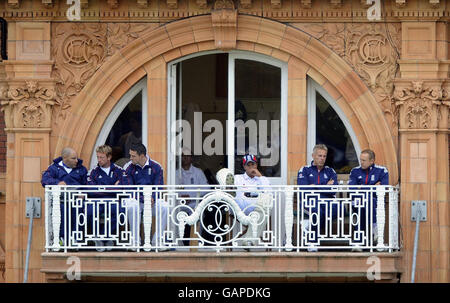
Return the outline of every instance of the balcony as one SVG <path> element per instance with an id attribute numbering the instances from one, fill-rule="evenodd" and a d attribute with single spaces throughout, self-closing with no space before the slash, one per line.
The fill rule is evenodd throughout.
<path id="1" fill-rule="evenodd" d="M 118 277 L 123 274 L 147 280 L 171 277 L 175 279 L 182 277 L 247 277 L 293 279 L 306 279 L 310 277 L 334 277 L 339 280 L 366 276 L 368 267 L 367 259 L 371 256 L 377 256 L 383 260 L 380 270 L 385 279 L 394 280 L 401 269 L 399 265 L 400 254 L 399 235 L 398 188 L 391 186 L 351 186 L 346 185 L 328 186 L 270 186 L 245 193 L 247 200 L 252 200 L 256 206 L 241 209 L 239 204 L 244 190 L 236 186 L 112 186 L 108 187 L 88 186 L 47 186 L 45 192 L 46 251 L 43 255 L 43 270 L 51 280 L 52 275 L 63 275 L 68 267 L 65 263 L 68 256 L 78 256 L 83 264 L 83 273 L 92 277 L 107 276 Z M 373 223 L 376 217 L 376 228 Z"/>

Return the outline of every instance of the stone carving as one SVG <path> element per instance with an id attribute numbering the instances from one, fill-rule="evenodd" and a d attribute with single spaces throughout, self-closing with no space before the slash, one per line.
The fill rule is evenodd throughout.
<path id="1" fill-rule="evenodd" d="M 301 7 L 304 8 L 311 8 L 312 5 L 311 0 L 301 0 Z"/>
<path id="2" fill-rule="evenodd" d="M 8 7 L 14 9 L 18 9 L 20 7 L 20 3 L 19 0 L 8 0 L 7 3 Z"/>
<path id="3" fill-rule="evenodd" d="M 441 84 L 431 83 L 426 88 L 423 81 L 412 81 L 408 87 L 405 83 L 398 82 L 394 92 L 394 98 L 396 106 L 400 108 L 400 124 L 402 128 L 415 129 L 423 129 L 436 128 L 440 119 L 439 114 L 438 107 L 443 104 L 444 93 Z"/>
<path id="4" fill-rule="evenodd" d="M 167 7 L 170 9 L 177 9 L 178 7 L 178 0 L 168 0 L 166 1 L 167 3 Z"/>
<path id="5" fill-rule="evenodd" d="M 137 6 L 140 8 L 148 8 L 148 0 L 137 0 Z"/>
<path id="6" fill-rule="evenodd" d="M 281 0 L 271 0 L 271 7 L 276 9 L 280 9 L 282 5 L 281 2 Z"/>
<path id="7" fill-rule="evenodd" d="M 107 3 L 110 9 L 115 9 L 119 7 L 119 1 L 117 0 L 107 0 Z"/>
<path id="8" fill-rule="evenodd" d="M 325 43 L 329 47 L 337 54 L 341 57 L 345 57 L 345 35 L 346 29 L 345 24 L 341 23 L 312 23 L 308 24 L 306 23 L 304 24 L 296 24 L 295 26 L 300 29 L 308 33 L 317 39 Z"/>
<path id="9" fill-rule="evenodd" d="M 346 43 L 345 59 L 353 66 L 368 85 L 374 93 L 379 89 L 382 91 L 378 93 L 391 94 L 393 89 L 393 81 L 399 68 L 397 62 L 399 57 L 399 53 L 397 49 L 400 44 L 398 35 L 395 35 L 396 39 L 392 40 L 392 32 L 396 33 L 400 30 L 391 25 L 391 28 L 386 28 L 386 25 L 373 23 L 368 25 L 352 25 L 349 29 L 347 36 Z"/>
<path id="10" fill-rule="evenodd" d="M 251 9 L 252 7 L 252 0 L 240 0 L 240 7 L 246 9 Z"/>
<path id="11" fill-rule="evenodd" d="M 214 9 L 211 13 L 212 21 L 212 25 L 214 30 L 214 34 L 215 44 L 216 48 L 223 50 L 227 50 L 235 48 L 236 44 L 237 32 L 237 11 L 234 6 L 234 3 L 230 0 L 217 0 L 214 5 Z"/>
<path id="12" fill-rule="evenodd" d="M 207 7 L 207 0 L 196 0 L 196 3 L 198 7 L 202 9 L 206 9 Z"/>
<path id="13" fill-rule="evenodd" d="M 65 117 L 64 113 L 70 106 L 71 98 L 78 94 L 85 85 L 90 77 L 94 74 L 104 61 L 106 56 L 106 24 L 98 23 L 63 23 L 54 25 L 53 31 L 55 35 L 54 41 L 52 41 L 52 54 L 55 61 L 53 76 L 57 80 L 56 89 L 56 100 L 58 107 L 56 118 Z M 59 119 L 55 119 L 56 124 Z"/>
<path id="14" fill-rule="evenodd" d="M 342 0 L 330 0 L 330 3 L 331 7 L 336 8 L 334 9 L 338 8 L 341 8 L 342 6 Z"/>
<path id="15" fill-rule="evenodd" d="M 214 4 L 214 10 L 229 9 L 235 9 L 234 2 L 230 0 L 216 0 Z"/>
<path id="16" fill-rule="evenodd" d="M 377 24 L 373 23 L 366 25 L 351 25 L 347 34 L 345 43 L 346 47 L 344 59 L 351 64 L 373 93 L 384 113 L 388 123 L 391 125 L 392 134 L 396 136 L 398 129 L 398 109 L 394 102 L 392 95 L 394 90 L 393 83 L 399 71 L 399 66 L 397 62 L 399 58 L 400 34 L 400 26 L 391 24 Z"/>
<path id="17" fill-rule="evenodd" d="M 396 7 L 399 8 L 404 8 L 406 5 L 406 0 L 395 0 Z"/>
<path id="18" fill-rule="evenodd" d="M 42 86 L 36 81 L 25 81 L 25 86 L 20 86 L 13 83 L 7 92 L 6 100 L 1 102 L 3 111 L 5 112 L 5 123 L 7 128 L 49 128 L 51 125 L 51 109 L 54 104 L 55 106 L 55 92 L 52 85 L 46 87 Z"/>
<path id="19" fill-rule="evenodd" d="M 106 53 L 108 57 L 113 55 L 119 50 L 126 46 L 141 35 L 142 35 L 144 31 L 153 28 L 151 25 L 143 23 L 137 23 L 133 24 L 129 23 L 111 23 L 107 25 L 107 48 Z"/>
<path id="20" fill-rule="evenodd" d="M 55 34 L 52 43 L 52 55 L 55 61 L 53 76 L 57 81 L 56 91 L 57 95 L 56 99 L 57 105 L 54 122 L 58 123 L 60 117 L 64 119 L 66 110 L 71 107 L 71 99 L 81 91 L 87 82 L 106 60 L 113 55 L 119 50 L 126 46 L 143 34 L 144 31 L 153 29 L 155 26 L 151 24 L 139 23 L 61 23 L 54 25 L 53 30 Z"/>

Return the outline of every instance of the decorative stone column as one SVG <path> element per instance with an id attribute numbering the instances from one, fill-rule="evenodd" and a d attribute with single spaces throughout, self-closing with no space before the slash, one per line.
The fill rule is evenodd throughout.
<path id="1" fill-rule="evenodd" d="M 411 200 L 427 200 L 427 222 L 421 222 L 416 270 L 416 281 L 446 282 L 448 272 L 448 254 L 449 222 L 448 218 L 449 210 L 448 203 L 450 197 L 448 192 L 449 178 L 448 172 L 449 162 L 448 156 L 449 90 L 449 84 L 442 81 L 413 81 L 397 80 L 394 98 L 399 109 L 400 118 L 401 184 L 401 213 L 403 232 L 405 274 L 402 280 L 409 281 L 411 274 L 412 251 L 414 244 L 415 222 L 411 222 Z"/>
<path id="2" fill-rule="evenodd" d="M 401 77 L 395 80 L 395 89 L 393 98 L 399 114 L 399 145 L 401 164 L 401 199 L 400 206 L 404 260 L 404 271 L 401 281 L 410 282 L 411 275 L 415 227 L 416 223 L 411 221 L 411 200 L 427 200 L 427 222 L 420 222 L 420 230 L 415 278 L 417 282 L 448 282 L 449 264 L 448 265 L 449 251 L 449 177 L 448 173 L 449 161 L 448 141 L 449 129 L 449 61 L 445 52 L 441 51 L 441 47 L 448 47 L 447 43 L 439 45 L 447 36 L 447 26 L 438 22 L 403 22 L 402 27 L 402 58 L 400 62 Z"/>
<path id="3" fill-rule="evenodd" d="M 5 276 L 6 282 L 22 282 L 24 273 L 29 221 L 25 216 L 26 197 L 42 197 L 41 219 L 34 219 L 33 234 L 30 256 L 28 277 L 30 282 L 44 282 L 44 275 L 40 273 L 41 263 L 40 254 L 44 251 L 45 235 L 44 221 L 45 209 L 44 190 L 40 184 L 41 174 L 50 163 L 49 143 L 51 127 L 52 108 L 55 103 L 55 82 L 51 76 L 53 63 L 50 59 L 50 24 L 46 22 L 26 22 L 18 23 L 11 22 L 8 27 L 11 34 L 8 39 L 9 60 L 0 63 L 0 95 L 1 109 L 4 113 L 7 137 L 6 207 L 5 213 L 6 221 L 5 226 L 6 244 L 5 248 L 6 260 L 6 271 Z"/>

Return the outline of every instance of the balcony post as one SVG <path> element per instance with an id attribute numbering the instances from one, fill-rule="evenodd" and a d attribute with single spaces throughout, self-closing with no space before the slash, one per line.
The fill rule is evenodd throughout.
<path id="1" fill-rule="evenodd" d="M 376 186 L 377 204 L 376 214 L 377 222 L 377 228 L 376 233 L 377 231 L 378 237 L 377 250 L 379 251 L 383 251 L 385 247 L 384 244 L 384 239 L 385 217 L 385 187 L 383 186 Z"/>
<path id="2" fill-rule="evenodd" d="M 53 237 L 53 241 L 52 250 L 55 251 L 59 251 L 61 246 L 60 246 L 59 242 L 60 234 L 61 216 L 60 201 L 60 190 L 59 186 L 53 186 L 55 187 L 51 187 L 52 191 L 52 217 Z"/>
<path id="3" fill-rule="evenodd" d="M 293 248 L 292 241 L 292 237 L 293 215 L 293 190 L 291 187 L 287 187 L 286 190 L 285 214 L 285 221 L 286 243 L 286 251 L 291 251 Z"/>
<path id="4" fill-rule="evenodd" d="M 151 247 L 151 242 L 150 238 L 151 234 L 152 216 L 152 191 L 151 187 L 145 186 L 144 189 L 144 206 L 143 213 L 144 235 L 144 251 L 150 251 Z M 156 218 L 156 220 L 155 224 L 158 225 L 158 222 L 160 218 Z"/>

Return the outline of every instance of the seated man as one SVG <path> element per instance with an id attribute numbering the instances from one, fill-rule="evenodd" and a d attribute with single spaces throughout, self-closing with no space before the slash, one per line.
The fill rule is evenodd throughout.
<path id="1" fill-rule="evenodd" d="M 77 158 L 77 154 L 75 150 L 69 147 L 65 147 L 61 152 L 61 156 L 53 160 L 53 162 L 42 175 L 41 185 L 45 188 L 46 185 L 87 185 L 87 169 L 82 164 L 82 160 Z M 60 245 L 69 245 L 70 243 L 65 243 L 64 240 L 66 235 L 65 224 L 65 220 L 69 212 L 69 204 L 61 199 L 60 205 L 61 213 L 60 236 Z M 71 231 L 76 232 L 76 212 L 73 207 L 71 210 Z"/>
<path id="2" fill-rule="evenodd" d="M 324 144 L 318 144 L 313 149 L 312 155 L 313 159 L 310 166 L 304 166 L 299 170 L 297 178 L 297 185 L 336 185 L 338 184 L 336 172 L 331 168 L 325 165 L 328 149 Z M 314 226 L 311 230 L 315 233 L 315 241 L 307 241 L 310 243 L 317 243 L 317 240 L 320 233 L 317 233 L 317 227 L 318 225 L 322 231 L 325 227 L 326 219 L 331 217 L 332 220 L 336 218 L 338 209 L 335 207 L 328 207 L 329 212 L 326 213 L 327 206 L 323 204 L 319 209 L 316 200 L 316 206 L 310 209 L 309 218 L 309 222 L 306 222 L 306 229 L 310 228 L 312 215 L 316 214 L 317 218 L 321 223 Z M 319 193 L 320 199 L 335 198 L 335 193 L 331 192 L 326 188 L 321 187 L 316 189 L 324 191 Z M 317 248 L 311 247 L 308 251 L 317 251 Z M 330 200 L 326 200 L 329 205 Z M 301 208 L 305 209 L 304 204 Z M 307 190 L 315 190 L 309 188 Z M 300 188 L 305 190 L 307 188 Z M 318 211 L 320 215 L 317 215 Z"/>
<path id="3" fill-rule="evenodd" d="M 127 163 L 124 167 L 127 176 L 126 183 L 130 185 L 164 185 L 163 173 L 163 169 L 159 163 L 151 159 L 147 154 L 146 147 L 140 143 L 131 145 L 129 152 L 131 161 Z M 158 201 L 155 204 L 156 196 L 153 192 L 151 201 L 152 205 L 152 215 L 158 218 L 154 227 L 156 230 L 151 242 L 152 247 L 157 245 L 156 239 L 159 238 L 159 244 L 161 244 L 163 231 L 166 230 L 167 223 L 168 207 L 162 203 Z M 140 246 L 140 235 L 139 228 L 144 207 L 144 200 L 142 194 L 137 205 L 127 205 L 128 215 L 128 221 L 131 227 L 134 238 L 134 246 Z"/>
<path id="4" fill-rule="evenodd" d="M 257 167 L 257 160 L 255 156 L 250 154 L 248 154 L 243 157 L 242 162 L 245 172 L 244 174 L 235 175 L 235 185 L 239 186 L 236 193 L 236 202 L 246 215 L 248 215 L 253 211 L 257 212 L 260 216 L 258 223 L 262 223 L 257 226 L 257 238 L 261 237 L 262 233 L 266 226 L 267 221 L 264 213 L 266 209 L 258 202 L 260 201 L 256 199 L 259 195 L 257 190 L 263 189 L 266 185 L 268 190 L 270 183 L 268 179 L 261 174 Z M 249 238 L 253 238 L 253 229 L 250 224 L 246 233 L 241 237 L 244 239 Z M 257 245 L 257 240 L 253 240 L 251 241 L 247 241 L 247 244 Z M 253 185 L 250 187 L 246 187 L 246 185 Z"/>
<path id="5" fill-rule="evenodd" d="M 123 184 L 123 180 L 125 171 L 111 162 L 112 154 L 112 148 L 107 145 L 104 145 L 97 147 L 96 152 L 98 162 L 97 167 L 91 170 L 88 175 L 87 180 L 88 185 L 114 185 Z M 104 230 L 106 223 L 99 223 L 99 230 L 95 236 L 103 235 L 107 237 L 110 237 L 116 233 L 117 227 L 117 221 L 118 211 L 123 212 L 123 209 L 118 205 L 111 203 L 109 209 L 105 215 L 105 209 L 104 204 L 100 204 L 98 211 L 97 209 L 99 215 L 107 216 L 108 213 L 112 217 L 110 218 L 111 234 L 105 234 Z M 116 194 L 113 192 L 107 193 L 103 192 L 89 195 L 95 198 L 116 198 Z M 114 244 L 112 240 L 104 241 L 96 240 L 97 251 L 104 251 L 105 249 L 99 246 L 111 246 Z M 87 207 L 88 222 L 92 222 L 94 209 L 92 205 Z"/>
<path id="6" fill-rule="evenodd" d="M 192 156 L 190 150 L 186 148 L 183 148 L 181 163 L 181 168 L 176 171 L 176 185 L 209 185 L 205 175 L 202 170 L 192 165 Z M 202 196 L 206 194 L 206 192 L 200 192 L 200 188 L 190 187 L 188 188 L 193 191 L 184 191 L 181 193 L 181 197 L 186 198 L 186 204 L 193 209 L 195 209 L 197 202 L 196 198 Z M 184 234 L 184 238 L 189 238 L 191 226 L 186 224 Z M 183 241 L 185 246 L 189 246 L 189 241 Z"/>
<path id="7" fill-rule="evenodd" d="M 375 154 L 371 149 L 366 149 L 361 152 L 360 159 L 360 166 L 353 168 L 350 173 L 348 185 L 389 185 L 389 177 L 388 170 L 382 166 L 375 165 Z M 374 234 L 374 240 L 376 243 L 377 237 L 377 220 L 376 216 L 377 202 L 376 194 L 374 192 L 373 197 L 368 197 L 370 207 L 369 208 L 369 215 L 368 219 L 372 221 L 372 234 Z M 367 225 L 366 218 L 363 214 L 366 213 L 366 208 L 362 207 L 360 210 L 360 223 L 359 230 L 364 231 Z"/>

